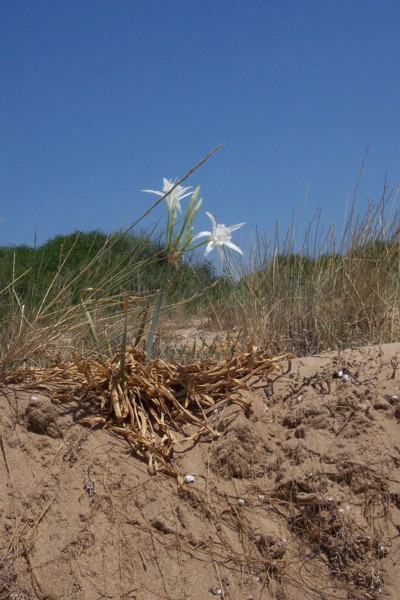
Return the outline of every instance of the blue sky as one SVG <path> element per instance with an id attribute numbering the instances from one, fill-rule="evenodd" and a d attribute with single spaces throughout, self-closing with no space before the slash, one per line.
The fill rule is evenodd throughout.
<path id="1" fill-rule="evenodd" d="M 153 197 L 139 191 L 144 188 L 161 189 L 162 177 L 178 178 L 220 142 L 226 144 L 188 183 L 201 186 L 205 208 L 227 225 L 247 221 L 234 240 L 246 242 L 257 226 L 262 234 L 273 233 L 277 221 L 282 233 L 290 224 L 293 210 L 298 214 L 308 189 L 303 219 L 306 223 L 320 206 L 324 223 L 332 219 L 341 227 L 348 195 L 352 197 L 366 147 L 370 147 L 357 204 L 364 211 L 368 197 L 378 201 L 386 175 L 389 187 L 395 192 L 400 182 L 400 2 L 390 0 L 374 1 L 366 0 L 127 0 L 0 0 L 0 244 L 33 244 L 36 227 L 39 244 L 58 234 L 93 229 L 112 231 L 129 225 L 147 209 Z M 198 229 L 208 227 L 207 217 L 200 216 Z"/>

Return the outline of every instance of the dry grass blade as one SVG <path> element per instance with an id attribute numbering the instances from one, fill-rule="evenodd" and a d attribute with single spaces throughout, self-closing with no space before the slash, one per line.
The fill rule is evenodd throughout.
<path id="1" fill-rule="evenodd" d="M 236 327 L 242 331 L 245 337 L 254 337 L 260 344 L 264 338 L 277 340 L 281 348 L 292 351 L 297 355 L 308 355 L 331 349 L 399 340 L 400 326 L 399 278 L 400 270 L 400 214 L 396 207 L 396 198 L 392 196 L 385 183 L 381 199 L 375 204 L 370 202 L 365 213 L 359 213 L 354 204 L 346 217 L 341 237 L 334 222 L 324 227 L 321 218 L 322 213 L 318 211 L 307 227 L 304 236 L 298 240 L 298 227 L 292 226 L 281 240 L 278 229 L 273 237 L 267 236 L 257 231 L 247 258 L 235 257 L 231 267 L 233 275 L 242 274 L 239 283 L 231 292 L 230 303 L 223 296 L 220 306 L 221 323 L 224 329 Z"/>
<path id="2" fill-rule="evenodd" d="M 125 356 L 124 375 L 120 368 L 120 352 L 107 361 L 91 360 L 75 354 L 72 362 L 48 368 L 24 368 L 14 375 L 13 379 L 24 383 L 27 388 L 47 390 L 59 401 L 75 401 L 81 397 L 89 414 L 81 422 L 95 426 L 104 426 L 127 439 L 137 455 L 146 460 L 152 472 L 161 468 L 179 479 L 179 474 L 171 462 L 174 446 L 207 435 L 217 437 L 222 433 L 210 425 L 207 415 L 212 407 L 229 402 L 245 408 L 250 404 L 234 391 L 246 388 L 249 378 L 281 368 L 278 363 L 293 358 L 289 353 L 272 358 L 264 351 L 258 350 L 239 354 L 219 364 L 211 360 L 186 365 L 158 360 L 145 361 L 144 352 L 129 346 Z"/>

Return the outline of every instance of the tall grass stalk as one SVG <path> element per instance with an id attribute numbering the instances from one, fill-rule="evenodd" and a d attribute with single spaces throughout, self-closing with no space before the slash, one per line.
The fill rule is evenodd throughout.
<path id="1" fill-rule="evenodd" d="M 400 216 L 385 185 L 380 201 L 376 204 L 370 203 L 365 214 L 358 213 L 353 202 L 342 237 L 338 239 L 334 223 L 325 229 L 321 227 L 321 217 L 319 212 L 306 229 L 303 241 L 295 238 L 293 225 L 281 242 L 277 228 L 274 239 L 257 232 L 245 261 L 236 259 L 233 269 L 241 274 L 238 283 L 231 289 L 228 302 L 224 300 L 225 327 L 236 326 L 242 328 L 247 336 L 262 344 L 270 340 L 277 340 L 282 348 L 301 354 L 315 353 L 324 350 L 368 343 L 390 342 L 400 339 Z"/>
<path id="2" fill-rule="evenodd" d="M 0 295 L 2 302 L 0 309 L 0 380 L 4 379 L 17 366 L 23 364 L 35 364 L 58 352 L 65 339 L 77 335 L 81 341 L 81 350 L 86 353 L 92 350 L 85 339 L 84 329 L 87 325 L 87 317 L 89 313 L 91 324 L 91 335 L 90 340 L 95 342 L 96 352 L 106 347 L 109 342 L 108 336 L 99 336 L 98 324 L 101 319 L 114 321 L 117 329 L 122 325 L 122 332 L 126 331 L 126 316 L 115 312 L 115 307 L 120 305 L 121 295 L 132 288 L 132 276 L 136 274 L 135 281 L 145 280 L 148 271 L 159 259 L 157 253 L 142 259 L 139 247 L 135 250 L 119 264 L 111 263 L 106 271 L 99 275 L 97 273 L 123 237 L 144 220 L 165 197 L 165 196 L 152 203 L 148 210 L 131 224 L 125 231 L 108 237 L 98 252 L 80 265 L 79 272 L 70 267 L 70 260 L 74 247 L 78 242 L 80 234 L 65 256 L 60 254 L 59 268 L 39 298 L 35 277 L 42 267 L 32 263 L 24 273 L 17 275 L 14 264 L 12 274 L 7 282 L 0 281 Z M 129 309 L 129 319 L 135 323 L 133 327 L 139 338 L 144 330 L 142 305 L 136 305 Z M 187 179 L 222 146 L 218 146 L 187 172 L 171 189 L 174 189 Z M 85 298 L 86 319 L 79 299 L 80 292 L 88 287 L 93 279 L 96 287 Z M 155 291 L 147 287 L 137 294 L 148 304 L 155 295 Z M 15 285 L 22 282 L 28 291 L 24 295 L 31 300 L 27 305 L 20 297 Z M 98 319 L 99 312 L 103 315 Z"/>

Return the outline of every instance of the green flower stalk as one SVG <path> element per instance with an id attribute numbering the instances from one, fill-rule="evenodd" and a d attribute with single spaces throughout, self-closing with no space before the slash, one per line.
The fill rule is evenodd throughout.
<path id="1" fill-rule="evenodd" d="M 223 260 L 222 246 L 226 246 L 242 254 L 241 249 L 231 242 L 231 232 L 241 227 L 244 223 L 228 227 L 218 224 L 212 214 L 206 213 L 210 219 L 213 227 L 213 231 L 205 231 L 193 236 L 194 228 L 193 224 L 202 204 L 202 198 L 199 199 L 200 187 L 196 188 L 193 193 L 189 192 L 191 188 L 178 185 L 174 188 L 175 183 L 170 180 L 163 178 L 163 191 L 147 190 L 142 191 L 155 194 L 160 198 L 165 198 L 167 206 L 167 219 L 166 242 L 167 263 L 160 290 L 158 292 L 154 308 L 148 336 L 146 342 L 146 360 L 150 359 L 155 334 L 161 310 L 172 272 L 173 268 L 177 269 L 183 254 L 207 244 L 205 255 L 207 256 L 214 248 L 217 250 L 220 264 Z M 191 199 L 180 229 L 177 222 L 178 214 L 182 215 L 181 201 L 191 194 Z M 195 241 L 202 237 L 208 238 L 194 245 Z"/>
<path id="2" fill-rule="evenodd" d="M 174 188 L 175 182 L 164 178 L 162 191 L 148 190 L 142 190 L 143 192 L 155 194 L 160 198 L 165 197 L 167 208 L 167 222 L 166 245 L 168 249 L 172 246 L 174 230 L 177 218 L 177 213 L 183 214 L 180 203 L 183 199 L 192 193 L 187 191 L 191 189 L 191 187 L 183 187 L 179 185 Z"/>

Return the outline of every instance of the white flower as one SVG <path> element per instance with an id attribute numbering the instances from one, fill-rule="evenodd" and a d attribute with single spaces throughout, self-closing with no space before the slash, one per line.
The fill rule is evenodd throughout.
<path id="1" fill-rule="evenodd" d="M 165 198 L 169 211 L 173 212 L 178 211 L 181 215 L 181 208 L 180 203 L 182 199 L 190 195 L 192 193 L 186 191 L 191 189 L 191 187 L 183 187 L 179 185 L 175 187 L 171 193 L 171 191 L 175 184 L 172 180 L 169 180 L 163 177 L 163 186 L 162 191 L 146 190 L 141 190 L 144 192 L 156 194 L 159 198 L 163 198 L 165 195 Z"/>
<path id="2" fill-rule="evenodd" d="M 242 250 L 235 244 L 231 240 L 231 233 L 245 224 L 243 223 L 227 227 L 222 224 L 217 223 L 214 216 L 208 212 L 206 213 L 211 222 L 213 229 L 212 231 L 204 231 L 194 236 L 193 241 L 201 237 L 208 236 L 208 242 L 205 253 L 205 257 L 215 248 L 218 254 L 219 262 L 222 263 L 223 257 L 222 246 L 225 246 L 243 254 Z"/>

